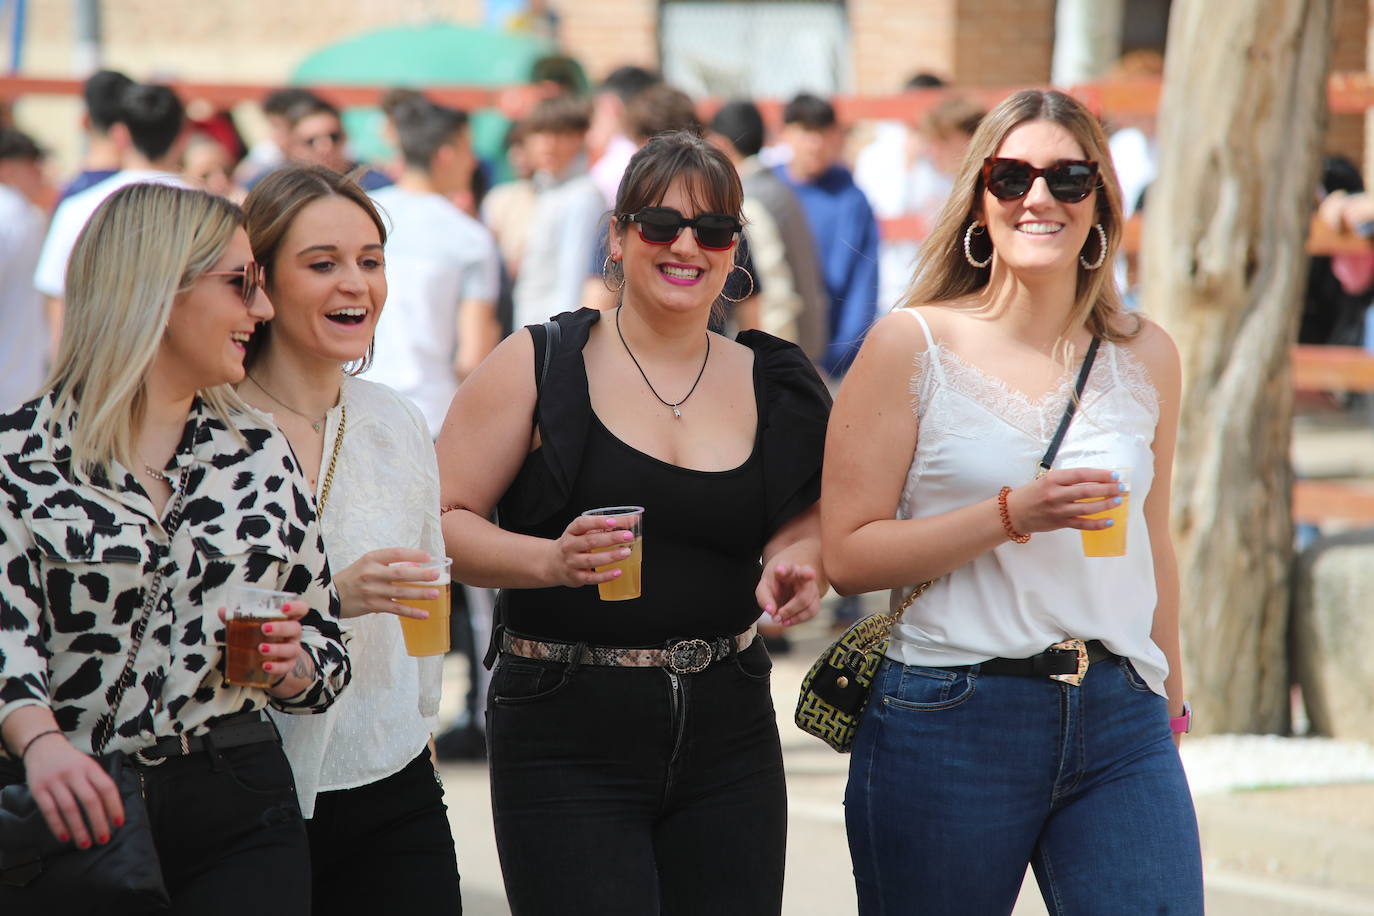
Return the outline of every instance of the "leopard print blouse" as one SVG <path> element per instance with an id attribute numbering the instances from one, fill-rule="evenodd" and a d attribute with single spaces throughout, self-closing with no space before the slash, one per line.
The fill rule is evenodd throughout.
<path id="1" fill-rule="evenodd" d="M 69 740 L 89 753 L 94 722 L 106 711 L 129 648 L 132 629 L 154 570 L 163 566 L 162 598 L 153 610 L 135 665 L 136 676 L 115 713 L 115 731 L 107 750 L 135 751 L 170 735 L 203 733 L 212 719 L 271 705 L 286 712 L 310 714 L 328 708 L 351 677 L 350 663 L 338 622 L 339 602 L 329 572 L 313 500 L 284 437 L 258 417 L 240 412 L 235 421 L 248 449 L 197 399 L 167 473 L 184 478 L 182 521 L 171 538 L 135 475 L 116 467 L 115 482 L 76 483 L 71 474 L 69 441 L 74 414 L 53 423 L 54 396 L 47 395 L 0 416 L 0 715 L 0 723 L 17 708 L 34 703 L 49 706 Z M 260 689 L 226 685 L 221 676 L 224 628 L 217 615 L 223 587 L 230 582 L 295 592 L 310 606 L 301 643 L 316 666 L 316 681 L 299 695 L 279 701 Z"/>

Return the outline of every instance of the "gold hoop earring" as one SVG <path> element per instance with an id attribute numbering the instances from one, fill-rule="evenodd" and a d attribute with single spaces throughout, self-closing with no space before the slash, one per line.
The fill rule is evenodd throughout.
<path id="1" fill-rule="evenodd" d="M 619 285 L 611 286 L 611 275 L 613 272 L 611 265 L 619 262 L 613 262 L 609 253 L 603 262 L 602 277 L 604 286 L 612 293 L 618 292 L 624 288 L 626 280 L 622 270 L 619 276 Z"/>
<path id="2" fill-rule="evenodd" d="M 721 298 L 732 303 L 738 303 L 747 299 L 753 295 L 755 291 L 755 283 L 751 273 L 742 265 L 736 264 L 734 268 L 744 272 L 745 276 L 749 279 L 749 291 L 738 298 L 732 298 L 725 295 L 722 289 Z"/>

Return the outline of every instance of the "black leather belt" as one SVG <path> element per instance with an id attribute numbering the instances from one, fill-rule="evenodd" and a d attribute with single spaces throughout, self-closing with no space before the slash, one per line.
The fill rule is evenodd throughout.
<path id="1" fill-rule="evenodd" d="M 1090 663 L 1104 660 L 1114 656 L 1099 640 L 1082 641 L 1074 639 L 1059 643 L 1038 654 L 1025 658 L 993 658 L 979 664 L 980 673 L 1008 675 L 1048 677 L 1077 685 L 1076 679 L 1080 680 Z"/>
<path id="2" fill-rule="evenodd" d="M 203 735 L 189 736 L 185 734 L 162 739 L 136 753 L 136 757 L 144 762 L 197 753 L 212 745 L 216 748 L 223 749 L 268 741 L 278 741 L 278 731 L 272 723 L 263 719 L 261 713 L 255 711 L 222 717 Z"/>
<path id="3" fill-rule="evenodd" d="M 718 637 L 711 639 L 692 638 L 676 640 L 658 648 L 621 648 L 536 640 L 505 632 L 501 633 L 501 651 L 524 658 L 587 665 L 629 667 L 665 667 L 677 674 L 698 673 L 714 662 L 747 649 L 756 638 L 756 627 L 751 625 L 747 630 L 732 637 Z"/>

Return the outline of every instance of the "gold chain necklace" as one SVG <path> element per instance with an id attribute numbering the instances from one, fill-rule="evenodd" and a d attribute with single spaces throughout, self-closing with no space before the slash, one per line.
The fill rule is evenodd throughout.
<path id="1" fill-rule="evenodd" d="M 311 425 L 315 432 L 320 432 L 328 415 L 316 419 L 286 403 L 263 386 L 261 382 L 250 373 L 246 373 L 247 377 L 266 395 L 274 402 L 280 406 L 308 421 Z"/>
<path id="2" fill-rule="evenodd" d="M 341 399 L 339 406 L 340 410 L 340 420 L 336 436 L 334 441 L 330 460 L 322 487 L 318 505 L 318 516 L 322 518 L 329 495 L 342 442 L 346 428 L 346 407 Z"/>

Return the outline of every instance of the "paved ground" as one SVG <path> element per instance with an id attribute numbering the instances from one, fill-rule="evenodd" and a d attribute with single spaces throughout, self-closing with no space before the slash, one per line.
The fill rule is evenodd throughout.
<path id="1" fill-rule="evenodd" d="M 1348 784 L 1293 787 L 1280 785 L 1198 795 L 1196 801 L 1203 841 L 1208 911 L 1213 916 L 1374 916 L 1374 772 L 1356 769 L 1366 775 Z M 825 633 L 818 623 L 804 628 L 795 652 L 775 662 L 774 690 L 789 780 L 790 826 L 784 912 L 789 916 L 853 916 L 856 911 L 841 805 L 847 760 L 793 727 L 790 718 L 801 676 L 824 644 Z M 463 879 L 465 913 L 469 916 L 508 916 L 493 842 L 485 765 L 443 765 L 442 769 Z M 1316 476 L 1374 477 L 1374 433 L 1362 419 L 1327 416 L 1298 422 L 1294 455 L 1301 472 Z M 1028 878 L 1014 916 L 1037 916 L 1046 912 L 1032 878 Z M 1227 740 L 1203 738 L 1184 751 L 1190 770 L 1208 758 L 1206 742 Z M 449 671 L 455 680 L 445 696 L 454 697 L 461 682 L 461 668 Z M 580 916 L 574 905 L 568 907 L 569 916 Z M 1301 752 L 1302 742 L 1288 745 Z"/>

